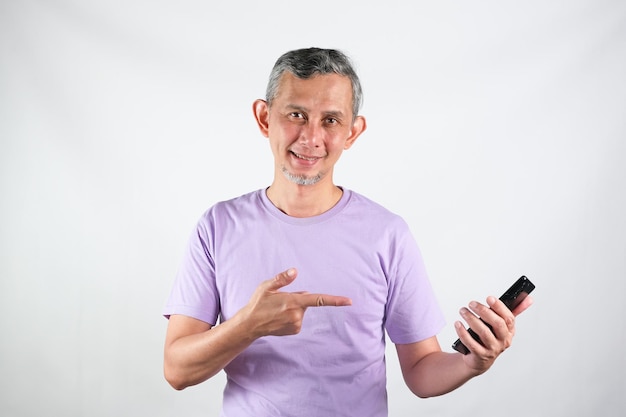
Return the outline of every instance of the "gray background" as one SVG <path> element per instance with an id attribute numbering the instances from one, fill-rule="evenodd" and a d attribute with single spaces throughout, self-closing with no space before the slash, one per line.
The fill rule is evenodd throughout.
<path id="1" fill-rule="evenodd" d="M 355 59 L 363 83 L 369 128 L 338 165 L 336 181 L 376 200 L 406 218 L 423 250 L 429 272 L 449 323 L 439 338 L 445 350 L 456 337 L 452 327 L 459 308 L 470 300 L 499 294 L 522 273 L 536 282 L 535 305 L 519 319 L 515 343 L 488 373 L 444 397 L 420 401 L 402 383 L 393 346 L 388 354 L 390 415 L 618 416 L 625 411 L 624 301 L 626 264 L 626 117 L 626 2 L 605 0 L 537 1 L 338 2 L 80 1 L 0 0 L 0 416 L 216 416 L 220 407 L 223 375 L 179 393 L 171 389 L 162 378 L 162 350 L 166 321 L 160 315 L 188 236 L 201 213 L 212 204 L 270 184 L 272 169 L 271 152 L 252 119 L 251 101 L 263 96 L 268 72 L 278 56 L 291 48 L 314 46 L 342 48 Z"/>

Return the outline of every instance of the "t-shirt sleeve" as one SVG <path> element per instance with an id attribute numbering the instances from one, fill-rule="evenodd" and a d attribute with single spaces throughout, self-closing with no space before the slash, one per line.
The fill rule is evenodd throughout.
<path id="1" fill-rule="evenodd" d="M 402 220 L 395 234 L 390 240 L 390 263 L 388 267 L 389 294 L 386 309 L 385 327 L 392 342 L 399 344 L 415 343 L 433 336 L 439 333 L 445 324 L 445 318 L 438 303 L 433 289 L 427 274 L 421 252 L 408 227 Z"/>
<path id="2" fill-rule="evenodd" d="M 171 292 L 163 310 L 163 314 L 167 319 L 172 315 L 178 314 L 187 316 L 215 325 L 219 317 L 220 307 L 218 292 L 216 288 L 215 267 L 212 254 L 213 236 L 209 211 L 199 221 L 195 230 L 191 235 L 179 269 L 176 275 Z"/>

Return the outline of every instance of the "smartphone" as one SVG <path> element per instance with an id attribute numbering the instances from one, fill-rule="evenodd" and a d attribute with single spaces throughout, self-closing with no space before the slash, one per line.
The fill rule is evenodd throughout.
<path id="1" fill-rule="evenodd" d="M 521 276 L 499 299 L 505 304 L 508 309 L 512 311 L 516 307 L 535 289 L 535 285 L 525 276 Z M 452 345 L 453 349 L 465 355 L 470 353 L 468 348 L 458 339 Z M 469 327 L 468 331 L 475 341 L 481 342 L 479 336 Z M 492 328 L 489 324 L 485 323 L 490 329 Z"/>

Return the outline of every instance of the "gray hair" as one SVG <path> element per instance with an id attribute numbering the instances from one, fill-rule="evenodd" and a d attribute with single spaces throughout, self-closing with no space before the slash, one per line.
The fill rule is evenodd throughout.
<path id="1" fill-rule="evenodd" d="M 273 99 L 277 96 L 281 77 L 286 70 L 301 79 L 307 79 L 315 75 L 322 74 L 320 75 L 335 73 L 350 78 L 352 89 L 353 119 L 359 114 L 362 101 L 362 88 L 358 77 L 349 58 L 345 54 L 340 51 L 332 49 L 308 48 L 295 50 L 289 51 L 278 58 L 270 74 L 269 80 L 266 91 L 266 100 L 269 106 Z"/>

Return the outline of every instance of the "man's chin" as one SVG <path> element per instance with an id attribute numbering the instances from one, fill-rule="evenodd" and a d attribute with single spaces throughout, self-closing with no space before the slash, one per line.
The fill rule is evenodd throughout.
<path id="1" fill-rule="evenodd" d="M 313 176 L 299 175 L 291 173 L 284 168 L 282 169 L 283 174 L 289 181 L 294 183 L 298 185 L 308 186 L 309 185 L 313 185 L 319 182 L 322 178 L 322 173 L 317 173 L 319 174 Z"/>

